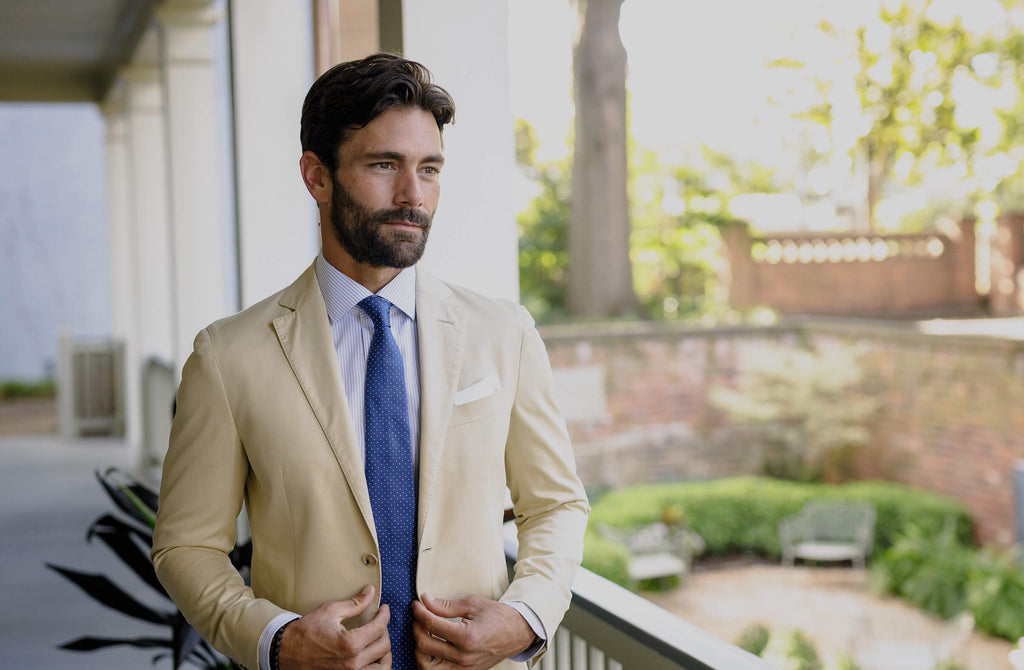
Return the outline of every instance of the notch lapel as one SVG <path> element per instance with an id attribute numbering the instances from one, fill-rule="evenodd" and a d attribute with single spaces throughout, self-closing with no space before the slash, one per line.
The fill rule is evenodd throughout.
<path id="1" fill-rule="evenodd" d="M 449 418 L 462 365 L 466 323 L 465 309 L 453 302 L 451 290 L 441 282 L 417 267 L 417 319 L 420 377 L 419 511 L 418 518 L 418 534 L 422 536 L 425 520 L 429 514 L 439 467 L 444 459 L 444 446 Z"/>
<path id="2" fill-rule="evenodd" d="M 300 278 L 283 292 L 278 304 L 291 311 L 274 319 L 273 324 L 283 351 L 303 392 L 327 439 L 371 533 L 375 534 L 363 465 L 351 414 L 343 386 L 325 305 L 316 278 L 314 266 L 310 265 Z"/>

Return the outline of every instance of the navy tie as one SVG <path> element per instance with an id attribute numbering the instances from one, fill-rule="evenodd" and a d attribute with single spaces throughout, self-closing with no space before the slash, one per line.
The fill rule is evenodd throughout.
<path id="1" fill-rule="evenodd" d="M 357 304 L 373 321 L 374 329 L 367 362 L 365 393 L 365 472 L 380 551 L 382 578 L 381 600 L 390 607 L 389 637 L 391 641 L 394 670 L 416 670 L 412 624 L 411 604 L 415 597 L 416 545 L 416 501 L 412 451 L 403 360 L 390 328 L 390 301 L 372 295 Z"/>

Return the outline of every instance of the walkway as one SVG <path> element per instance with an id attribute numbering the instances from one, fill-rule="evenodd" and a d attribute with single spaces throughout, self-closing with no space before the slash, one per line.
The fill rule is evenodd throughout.
<path id="1" fill-rule="evenodd" d="M 653 602 L 726 641 L 734 642 L 747 626 L 761 622 L 775 633 L 800 629 L 815 643 L 827 669 L 841 652 L 864 650 L 872 640 L 906 639 L 928 644 L 938 643 L 946 633 L 941 622 L 897 598 L 879 598 L 868 590 L 866 572 L 842 567 L 784 567 L 772 564 L 738 564 L 694 572 L 684 586 L 670 592 L 644 594 Z M 1012 670 L 1007 657 L 1013 644 L 975 632 L 971 637 L 961 658 L 966 670 Z M 876 670 L 866 666 L 862 670 Z"/>
<path id="2" fill-rule="evenodd" d="M 139 650 L 123 647 L 86 653 L 57 650 L 58 644 L 86 635 L 109 637 L 164 636 L 160 627 L 135 620 L 100 605 L 62 577 L 44 566 L 45 562 L 106 575 L 149 604 L 160 605 L 162 600 L 148 589 L 99 542 L 85 543 L 85 532 L 91 521 L 113 508 L 93 475 L 94 469 L 126 464 L 128 448 L 122 442 L 100 439 L 66 441 L 54 435 L 31 435 L 23 436 L 0 436 L 0 663 L 1 667 L 40 670 L 137 670 L 147 668 L 170 668 L 170 662 L 151 665 L 155 650 Z"/>

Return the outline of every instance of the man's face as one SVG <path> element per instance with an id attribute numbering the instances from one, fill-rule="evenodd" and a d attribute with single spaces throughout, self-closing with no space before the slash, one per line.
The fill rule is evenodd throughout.
<path id="1" fill-rule="evenodd" d="M 442 163 L 440 136 L 433 115 L 422 109 L 393 108 L 380 115 L 364 127 L 355 131 L 341 147 L 337 172 L 332 178 L 330 220 L 333 233 L 343 250 L 358 264 L 374 267 L 404 268 L 415 264 L 423 254 L 440 192 L 439 174 Z"/>

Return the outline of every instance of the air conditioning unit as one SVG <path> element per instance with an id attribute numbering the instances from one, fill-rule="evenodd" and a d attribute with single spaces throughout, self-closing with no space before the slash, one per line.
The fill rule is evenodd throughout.
<path id="1" fill-rule="evenodd" d="M 125 386 L 124 382 L 125 350 L 123 341 L 110 339 L 94 340 L 78 340 L 62 335 L 60 346 L 60 364 L 58 382 L 58 406 L 61 434 L 67 437 L 99 435 L 108 436 L 123 436 L 125 428 Z"/>

